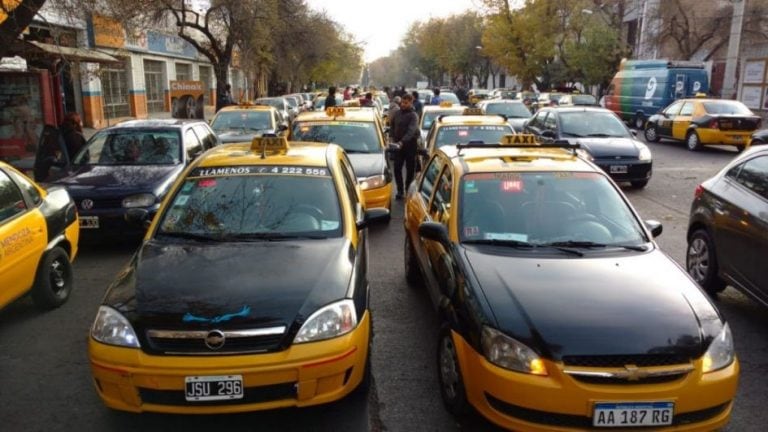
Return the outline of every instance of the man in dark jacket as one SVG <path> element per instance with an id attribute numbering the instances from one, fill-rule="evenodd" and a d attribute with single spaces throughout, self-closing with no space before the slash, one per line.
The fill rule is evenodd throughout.
<path id="1" fill-rule="evenodd" d="M 325 108 L 333 107 L 336 106 L 336 100 L 335 96 L 336 92 L 336 88 L 335 86 L 331 86 L 328 91 L 328 95 L 325 100 Z"/>
<path id="2" fill-rule="evenodd" d="M 405 94 L 401 100 L 400 109 L 395 113 L 390 122 L 390 135 L 393 145 L 396 149 L 395 160 L 395 176 L 397 191 L 396 198 L 401 199 L 407 186 L 411 183 L 414 177 L 415 165 L 417 153 L 417 144 L 420 133 L 418 126 L 418 119 L 413 107 L 413 96 L 409 94 Z M 402 171 L 404 164 L 406 169 L 406 181 L 404 186 L 403 182 Z"/>

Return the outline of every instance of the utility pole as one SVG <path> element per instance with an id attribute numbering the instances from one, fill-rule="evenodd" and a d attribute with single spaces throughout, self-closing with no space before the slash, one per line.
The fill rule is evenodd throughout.
<path id="1" fill-rule="evenodd" d="M 745 7 L 746 0 L 732 0 L 733 6 L 733 11 L 726 63 L 723 86 L 721 94 L 721 98 L 737 99 L 737 89 L 738 79 L 736 72 L 738 64 Z"/>

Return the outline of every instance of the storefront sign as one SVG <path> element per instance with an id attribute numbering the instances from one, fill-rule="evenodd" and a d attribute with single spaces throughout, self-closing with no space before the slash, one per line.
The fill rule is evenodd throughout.
<path id="1" fill-rule="evenodd" d="M 748 108 L 753 109 L 761 109 L 762 86 L 752 86 L 744 85 L 742 88 L 741 100 Z"/>
<path id="2" fill-rule="evenodd" d="M 186 119 L 204 119 L 204 104 L 205 86 L 202 81 L 170 81 L 171 112 L 173 118 Z"/>
<path id="3" fill-rule="evenodd" d="M 745 63 L 744 76 L 743 83 L 748 84 L 759 84 L 763 82 L 765 77 L 765 70 L 766 62 L 765 58 L 760 60 L 748 61 Z"/>
<path id="4" fill-rule="evenodd" d="M 94 14 L 91 18 L 91 25 L 90 27 L 92 39 L 91 41 L 93 45 L 98 47 L 121 48 L 125 47 L 125 31 L 121 22 L 114 19 Z"/>
<path id="5" fill-rule="evenodd" d="M 180 37 L 162 34 L 154 32 L 147 32 L 148 50 L 152 52 L 187 58 L 197 58 L 197 49 L 185 40 Z"/>
<path id="6" fill-rule="evenodd" d="M 0 160 L 11 161 L 34 155 L 44 122 L 43 100 L 40 73 L 0 72 Z"/>

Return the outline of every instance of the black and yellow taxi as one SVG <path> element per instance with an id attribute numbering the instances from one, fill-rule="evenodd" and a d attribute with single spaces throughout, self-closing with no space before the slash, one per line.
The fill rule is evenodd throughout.
<path id="1" fill-rule="evenodd" d="M 658 142 L 663 138 L 685 142 L 688 149 L 692 151 L 700 150 L 706 145 L 734 145 L 740 151 L 748 147 L 750 143 L 752 133 L 760 127 L 762 119 L 756 115 L 740 101 L 715 99 L 698 97 L 677 100 L 647 120 L 644 127 L 645 139 L 650 142 Z"/>
<path id="2" fill-rule="evenodd" d="M 424 139 L 424 153 L 431 155 L 442 146 L 472 143 L 497 143 L 506 135 L 515 133 L 514 129 L 509 124 L 505 115 L 485 115 L 481 108 L 463 108 L 460 115 L 440 115 L 433 121 L 429 131 Z M 422 156 L 422 167 L 427 157 Z"/>
<path id="3" fill-rule="evenodd" d="M 198 158 L 177 181 L 152 223 L 139 250 L 108 288 L 90 331 L 89 353 L 95 387 L 107 407 L 134 412 L 195 413 L 227 413 L 287 407 L 300 407 L 336 401 L 367 382 L 371 321 L 368 284 L 367 223 L 389 213 L 384 209 L 365 210 L 351 164 L 340 146 L 317 143 L 289 143 L 285 138 L 261 137 L 248 144 L 234 144 L 217 147 Z M 147 214 L 137 208 L 130 217 L 141 222 Z"/>
<path id="4" fill-rule="evenodd" d="M 437 349 L 437 367 L 442 398 L 448 410 L 461 415 L 472 407 L 494 423 L 516 431 L 591 430 L 601 428 L 703 431 L 717 430 L 729 421 L 740 373 L 729 326 L 708 297 L 688 275 L 659 248 L 652 237 L 661 233 L 661 223 L 641 220 L 617 185 L 599 167 L 577 155 L 578 145 L 537 145 L 531 135 L 514 135 L 497 145 L 466 144 L 438 149 L 408 192 L 405 211 L 405 274 L 412 287 L 424 286 L 442 323 Z"/>
<path id="5" fill-rule="evenodd" d="M 392 176 L 386 159 L 386 141 L 384 136 L 382 120 L 373 108 L 347 107 L 333 107 L 321 112 L 306 112 L 299 115 L 292 125 L 291 140 L 332 143 L 341 146 L 347 154 L 363 192 L 366 208 L 390 208 L 392 195 Z"/>
<path id="6" fill-rule="evenodd" d="M 209 123 L 221 143 L 250 143 L 254 137 L 259 136 L 275 134 L 280 136 L 288 134 L 288 122 L 282 119 L 276 108 L 268 105 L 258 105 L 245 102 L 225 107 L 216 113 Z"/>
<path id="7" fill-rule="evenodd" d="M 71 264 L 78 252 L 79 226 L 75 203 L 64 188 L 55 187 L 45 190 L 8 164 L 0 161 L 0 309 L 25 294 L 30 293 L 36 306 L 42 309 L 53 309 L 67 301 L 73 287 L 73 272 Z"/>

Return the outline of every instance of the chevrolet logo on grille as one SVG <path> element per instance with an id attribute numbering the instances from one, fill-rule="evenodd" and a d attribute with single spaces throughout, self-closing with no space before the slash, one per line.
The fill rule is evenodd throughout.
<path id="1" fill-rule="evenodd" d="M 626 371 L 617 373 L 618 377 L 625 379 L 629 381 L 638 381 L 648 376 L 648 372 L 645 371 L 639 368 L 635 365 L 625 365 L 624 367 Z"/>
<path id="2" fill-rule="evenodd" d="M 212 330 L 205 336 L 204 342 L 207 347 L 212 350 L 217 350 L 223 347 L 225 343 L 225 337 L 224 333 L 219 330 Z"/>

